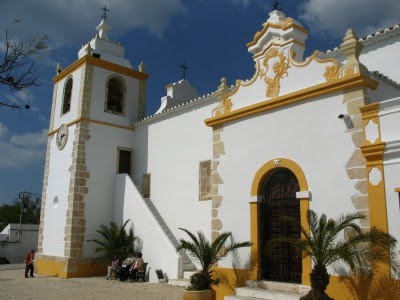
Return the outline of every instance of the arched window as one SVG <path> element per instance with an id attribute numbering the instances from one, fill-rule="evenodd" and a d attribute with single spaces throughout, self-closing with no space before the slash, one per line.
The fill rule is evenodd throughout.
<path id="1" fill-rule="evenodd" d="M 107 83 L 106 106 L 106 111 L 119 114 L 124 114 L 125 89 L 125 85 L 122 79 L 118 77 L 114 76 L 110 77 Z"/>
<path id="2" fill-rule="evenodd" d="M 62 114 L 64 114 L 70 111 L 71 101 L 72 91 L 73 81 L 72 77 L 71 77 L 67 79 L 64 88 L 63 100 L 62 109 Z"/>

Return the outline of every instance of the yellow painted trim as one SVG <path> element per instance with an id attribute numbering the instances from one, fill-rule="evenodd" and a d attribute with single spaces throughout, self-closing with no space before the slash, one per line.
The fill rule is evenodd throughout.
<path id="1" fill-rule="evenodd" d="M 374 103 L 372 104 L 366 105 L 359 108 L 361 113 L 363 126 L 364 130 L 364 136 L 365 138 L 364 142 L 364 146 L 368 146 L 374 144 L 380 143 L 382 142 L 381 137 L 381 128 L 378 113 L 379 115 L 380 103 Z M 366 135 L 365 128 L 371 120 L 373 122 L 378 126 L 378 134 L 379 134 L 378 138 L 374 141 L 370 141 L 366 139 Z"/>
<path id="2" fill-rule="evenodd" d="M 76 61 L 66 68 L 60 73 L 56 75 L 53 79 L 54 84 L 55 83 L 68 76 L 74 71 L 86 63 L 86 56 L 83 57 Z"/>
<path id="3" fill-rule="evenodd" d="M 285 30 L 293 28 L 297 29 L 307 34 L 309 32 L 306 29 L 294 23 L 290 23 L 286 25 L 275 24 L 268 22 L 267 21 L 264 25 L 263 29 L 255 34 L 253 41 L 250 42 L 245 45 L 248 47 L 250 47 L 257 44 L 257 43 L 260 39 L 265 33 L 269 28 L 273 28 Z"/>
<path id="4" fill-rule="evenodd" d="M 280 162 L 279 167 L 275 167 L 274 160 L 271 160 L 266 163 L 256 172 L 252 185 L 250 194 L 253 196 L 260 196 L 262 185 L 269 173 L 277 168 L 286 168 L 293 172 L 299 183 L 300 191 L 308 191 L 308 186 L 306 178 L 300 166 L 295 162 L 289 159 L 283 158 L 277 158 Z M 252 246 L 251 251 L 252 266 L 254 266 L 255 273 L 257 277 L 257 280 L 261 279 L 261 269 L 259 265 L 260 258 L 259 247 L 259 240 L 260 236 L 259 229 L 259 206 L 257 202 L 250 202 L 250 215 L 251 237 Z M 307 212 L 309 209 L 309 198 L 304 198 L 300 200 L 300 212 L 301 224 L 309 233 L 309 225 L 307 219 Z M 303 257 L 302 262 L 302 284 L 306 285 L 310 285 L 309 275 L 311 271 L 311 258 L 309 257 Z"/>
<path id="5" fill-rule="evenodd" d="M 369 172 L 374 168 L 378 169 L 381 174 L 381 180 L 376 186 L 368 182 L 368 198 L 369 204 L 370 226 L 373 227 L 378 228 L 388 233 L 388 227 L 387 206 L 386 202 L 385 181 L 384 170 L 383 166 L 385 143 L 381 142 L 382 143 L 378 143 L 361 146 L 361 150 L 366 160 L 366 167 L 367 177 L 369 181 Z"/>
<path id="6" fill-rule="evenodd" d="M 271 42 L 263 51 L 259 53 L 254 55 L 253 58 L 254 59 L 259 57 L 263 55 L 273 46 L 282 47 L 292 43 L 298 44 L 299 45 L 305 47 L 305 44 L 293 39 L 291 39 L 287 41 L 282 43 L 276 42 Z"/>
<path id="7" fill-rule="evenodd" d="M 367 280 L 355 277 L 337 276 L 331 275 L 329 284 L 326 291 L 328 295 L 334 299 L 342 300 L 347 299 L 371 299 L 371 294 L 377 290 L 371 289 L 371 282 Z M 252 267 L 249 269 L 244 269 L 222 268 L 218 267 L 213 269 L 217 278 L 221 281 L 219 285 L 212 287 L 215 293 L 215 300 L 224 300 L 224 296 L 235 295 L 235 288 L 246 286 L 246 280 L 256 280 L 254 270 Z M 396 295 L 396 289 L 394 289 L 393 294 Z M 396 299 L 394 295 L 391 299 Z"/>
<path id="8" fill-rule="evenodd" d="M 363 154 L 366 159 L 366 164 L 367 166 L 371 166 L 382 165 L 383 163 L 383 156 L 385 147 L 385 143 L 384 142 L 380 142 L 380 143 L 371 144 L 367 145 L 364 145 L 360 147 Z"/>
<path id="9" fill-rule="evenodd" d="M 381 165 L 367 166 L 366 171 L 368 175 L 373 168 L 378 169 L 381 173 L 381 181 L 376 185 L 374 185 L 369 182 L 368 185 L 368 196 L 369 206 L 370 224 L 371 228 L 377 228 L 387 233 L 388 231 L 388 225 L 387 208 L 386 199 L 384 169 L 382 163 Z"/>
<path id="10" fill-rule="evenodd" d="M 367 120 L 371 119 L 379 117 L 378 116 L 379 111 L 380 107 L 380 103 L 378 102 L 379 103 L 374 103 L 360 107 L 360 111 L 362 115 L 362 120 Z"/>
<path id="11" fill-rule="evenodd" d="M 357 86 L 365 86 L 372 89 L 376 89 L 378 85 L 378 82 L 367 77 L 359 73 L 355 74 L 355 75 L 320 84 L 281 96 L 254 104 L 217 116 L 209 118 L 204 121 L 206 125 L 212 127 L 237 120 L 242 118 L 288 105 L 300 102 L 309 99 L 341 90 Z"/>
<path id="12" fill-rule="evenodd" d="M 215 277 L 220 280 L 220 284 L 217 286 L 212 286 L 212 288 L 215 292 L 215 300 L 224 300 L 224 297 L 230 295 L 235 295 L 235 287 L 241 287 L 246 286 L 246 280 L 258 280 L 253 267 L 254 266 L 250 266 L 250 269 L 243 269 L 243 266 L 239 266 L 242 268 L 234 268 L 236 269 L 228 268 L 216 267 L 212 269 L 214 271 Z"/>
<path id="13" fill-rule="evenodd" d="M 251 249 L 251 261 L 254 268 L 254 279 L 252 280 L 257 280 L 261 278 L 261 267 L 259 264 L 260 260 L 261 260 L 259 248 L 260 248 L 259 242 L 260 240 L 260 234 L 259 229 L 260 225 L 259 206 L 259 202 L 250 202 L 250 220 L 251 236 L 250 236 L 252 244 Z"/>
<path id="14" fill-rule="evenodd" d="M 35 260 L 35 264 L 36 272 L 40 274 L 62 278 L 86 277 L 91 276 L 98 276 L 106 274 L 107 267 L 101 263 L 97 263 L 93 264 L 88 261 L 81 261 L 83 262 L 76 261 L 72 258 L 45 257 L 44 257 L 39 259 Z"/>
<path id="15" fill-rule="evenodd" d="M 82 121 L 103 125 L 113 127 L 134 131 L 136 129 L 133 127 L 129 127 L 116 124 L 114 124 L 97 120 L 85 118 L 79 118 L 65 124 L 68 126 L 68 127 L 73 125 Z M 48 134 L 48 136 L 50 136 L 58 132 L 58 129 L 57 129 L 50 131 Z"/>
<path id="16" fill-rule="evenodd" d="M 66 266 L 66 262 L 57 262 L 44 259 L 36 259 L 35 262 L 35 268 L 37 273 L 45 275 L 63 278 L 67 278 L 66 272 L 64 271 Z"/>
<path id="17" fill-rule="evenodd" d="M 149 76 L 148 74 L 135 70 L 115 64 L 98 58 L 95 58 L 89 55 L 86 55 L 76 61 L 53 78 L 53 82 L 55 83 L 59 81 L 69 75 L 78 68 L 84 64 L 89 64 L 95 66 L 124 75 L 135 78 L 141 80 L 146 80 Z"/>
<path id="18" fill-rule="evenodd" d="M 369 219 L 371 228 L 376 228 L 388 233 L 388 222 L 387 209 L 385 185 L 385 179 L 383 163 L 384 157 L 385 144 L 381 139 L 381 132 L 379 116 L 380 103 L 373 103 L 371 104 L 360 107 L 360 113 L 361 111 L 365 139 L 364 144 L 360 148 L 366 160 L 366 170 L 368 183 L 367 187 L 368 191 Z M 370 121 L 374 122 L 378 127 L 378 138 L 374 141 L 368 141 L 366 138 L 366 133 L 365 128 Z M 378 183 L 372 184 L 370 181 L 370 173 L 374 168 L 376 172 L 380 172 L 381 179 Z M 390 267 L 380 263 L 376 268 L 376 270 L 382 269 L 383 270 L 390 274 Z"/>
<path id="19" fill-rule="evenodd" d="M 330 58 L 322 59 L 318 58 L 318 51 L 314 51 L 314 53 L 308 58 L 309 59 L 304 61 L 299 63 L 299 62 L 294 61 L 292 57 L 290 55 L 289 58 L 290 64 L 298 68 L 302 68 L 308 66 L 312 61 L 316 61 L 318 63 L 322 64 L 329 63 L 333 63 L 338 69 L 339 67 L 339 63 L 336 59 Z"/>

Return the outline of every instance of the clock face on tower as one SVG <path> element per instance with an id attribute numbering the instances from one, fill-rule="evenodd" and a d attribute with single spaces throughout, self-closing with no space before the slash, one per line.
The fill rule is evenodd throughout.
<path id="1" fill-rule="evenodd" d="M 56 143 L 59 150 L 61 150 L 64 148 L 68 138 L 68 127 L 66 124 L 62 124 L 59 129 L 57 133 L 56 139 Z"/>

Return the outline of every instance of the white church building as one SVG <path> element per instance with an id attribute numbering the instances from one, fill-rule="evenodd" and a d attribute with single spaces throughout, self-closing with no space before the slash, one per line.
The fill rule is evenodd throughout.
<path id="1" fill-rule="evenodd" d="M 310 284 L 311 259 L 298 256 L 290 249 L 283 248 L 270 255 L 265 250 L 266 241 L 276 236 L 300 234 L 280 225 L 279 216 L 289 214 L 295 217 L 307 228 L 306 213 L 309 208 L 334 218 L 346 213 L 358 212 L 366 217 L 361 224 L 365 229 L 376 227 L 390 233 L 400 242 L 400 85 L 400 26 L 395 26 L 359 39 L 351 29 L 346 32 L 342 44 L 332 51 L 322 52 L 316 51 L 309 57 L 303 58 L 308 31 L 297 21 L 275 9 L 247 46 L 255 65 L 254 76 L 228 87 L 224 78 L 214 92 L 201 97 L 186 79 L 166 86 L 166 93 L 156 114 L 145 117 L 147 75 L 143 63 L 136 70 L 124 56 L 124 47 L 108 38 L 109 25 L 103 20 L 97 28 L 97 35 L 78 52 L 78 59 L 55 76 L 43 187 L 41 218 L 36 266 L 39 273 L 66 278 L 101 274 L 103 267 L 90 264 L 95 256 L 95 244 L 87 241 L 98 237 L 99 226 L 114 221 L 120 226 L 129 218 L 150 270 L 162 269 L 169 281 L 183 278 L 196 268 L 196 262 L 176 251 L 177 239 L 187 236 L 178 228 L 204 232 L 211 240 L 226 231 L 232 232 L 234 241 L 253 241 L 252 247 L 243 249 L 220 263 L 217 268 L 218 274 L 228 282 L 216 289 L 217 300 L 246 290 L 236 288 L 251 280 L 256 287 L 259 282 L 291 283 L 294 289 L 306 289 Z M 352 299 L 351 292 L 342 280 L 347 274 L 333 270 L 327 294 L 336 299 Z"/>

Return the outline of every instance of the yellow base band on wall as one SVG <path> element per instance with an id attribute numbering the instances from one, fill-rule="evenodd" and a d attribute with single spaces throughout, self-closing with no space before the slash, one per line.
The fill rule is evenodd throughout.
<path id="1" fill-rule="evenodd" d="M 35 264 L 35 271 L 39 274 L 57 277 L 62 278 L 66 278 L 85 277 L 106 275 L 107 271 L 107 267 L 102 263 L 96 263 L 92 264 L 90 261 L 84 260 L 79 260 L 71 258 L 62 258 L 47 256 L 42 258 L 36 259 Z"/>

